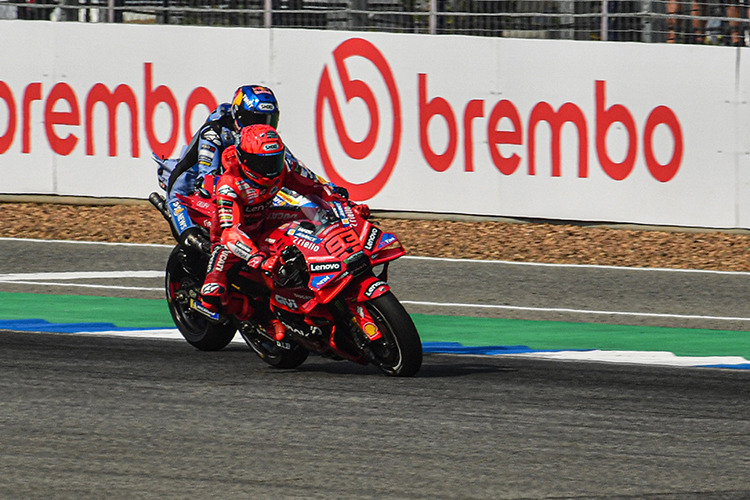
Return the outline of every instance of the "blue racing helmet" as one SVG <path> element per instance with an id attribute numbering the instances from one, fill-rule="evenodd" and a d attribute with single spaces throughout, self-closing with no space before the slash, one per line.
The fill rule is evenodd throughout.
<path id="1" fill-rule="evenodd" d="M 231 113 L 235 126 L 238 131 L 247 126 L 255 124 L 262 124 L 269 125 L 274 128 L 278 127 L 279 113 L 278 103 L 273 92 L 270 88 L 259 85 L 246 85 L 237 89 L 231 104 Z"/>

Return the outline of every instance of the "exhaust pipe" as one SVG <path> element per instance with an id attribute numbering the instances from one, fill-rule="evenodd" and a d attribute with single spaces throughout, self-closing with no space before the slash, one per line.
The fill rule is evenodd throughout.
<path id="1" fill-rule="evenodd" d="M 162 215 L 171 225 L 171 216 L 169 212 L 166 207 L 166 201 L 163 196 L 156 192 L 153 192 L 149 195 L 148 200 Z"/>
<path id="2" fill-rule="evenodd" d="M 149 202 L 159 211 L 168 223 L 174 238 L 182 245 L 193 249 L 201 253 L 211 254 L 211 244 L 196 226 L 189 228 L 180 235 L 177 234 L 172 222 L 171 214 L 167 208 L 165 198 L 160 194 L 156 192 L 152 192 L 148 198 Z"/>

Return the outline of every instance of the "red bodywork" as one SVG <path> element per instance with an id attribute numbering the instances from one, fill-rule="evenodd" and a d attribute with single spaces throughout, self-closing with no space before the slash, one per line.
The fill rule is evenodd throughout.
<path id="1" fill-rule="evenodd" d="M 289 246 L 296 247 L 303 256 L 306 266 L 304 283 L 300 282 L 290 286 L 282 286 L 276 278 L 262 275 L 243 267 L 239 274 L 241 278 L 262 285 L 270 294 L 270 306 L 296 341 L 308 349 L 324 354 L 336 355 L 364 364 L 368 362 L 353 348 L 338 344 L 350 342 L 345 336 L 337 335 L 335 321 L 331 311 L 331 302 L 338 297 L 343 298 L 357 324 L 369 339 L 374 340 L 382 335 L 364 303 L 390 291 L 387 280 L 387 263 L 406 254 L 395 234 L 385 232 L 369 221 L 359 217 L 348 203 L 332 202 L 327 217 L 310 217 L 311 213 L 320 215 L 324 213 L 309 203 L 302 207 L 282 203 L 273 207 L 266 221 L 265 238 L 260 243 L 261 249 L 270 255 L 279 255 Z M 183 199 L 194 222 L 209 229 L 214 220 L 216 209 L 212 199 L 197 194 Z M 303 322 L 309 329 L 323 333 L 324 344 L 319 336 L 306 335 L 299 326 Z M 241 284 L 232 293 L 236 295 L 247 295 Z M 384 270 L 378 275 L 374 274 L 373 267 L 382 265 Z"/>

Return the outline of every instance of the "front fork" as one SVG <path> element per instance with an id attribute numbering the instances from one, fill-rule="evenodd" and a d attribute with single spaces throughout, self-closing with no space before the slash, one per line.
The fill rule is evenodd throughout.
<path id="1" fill-rule="evenodd" d="M 332 301 L 332 309 L 337 320 L 337 326 L 345 326 L 350 334 L 350 337 L 353 341 L 357 349 L 371 362 L 376 363 L 378 358 L 373 351 L 370 343 L 381 338 L 382 334 L 375 323 L 366 307 L 361 303 L 357 303 L 353 311 L 344 299 L 338 298 Z"/>

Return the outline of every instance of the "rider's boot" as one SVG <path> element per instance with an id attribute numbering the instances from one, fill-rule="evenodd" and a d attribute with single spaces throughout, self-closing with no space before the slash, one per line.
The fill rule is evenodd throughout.
<path id="1" fill-rule="evenodd" d="M 221 311 L 222 301 L 226 294 L 226 288 L 220 283 L 211 282 L 207 280 L 207 282 L 201 287 L 199 298 L 194 301 L 193 308 L 212 319 L 219 320 L 219 312 Z"/>
<path id="2" fill-rule="evenodd" d="M 278 342 L 284 339 L 286 334 L 286 330 L 282 323 L 277 319 L 274 318 L 267 323 L 266 328 L 267 332 Z"/>

